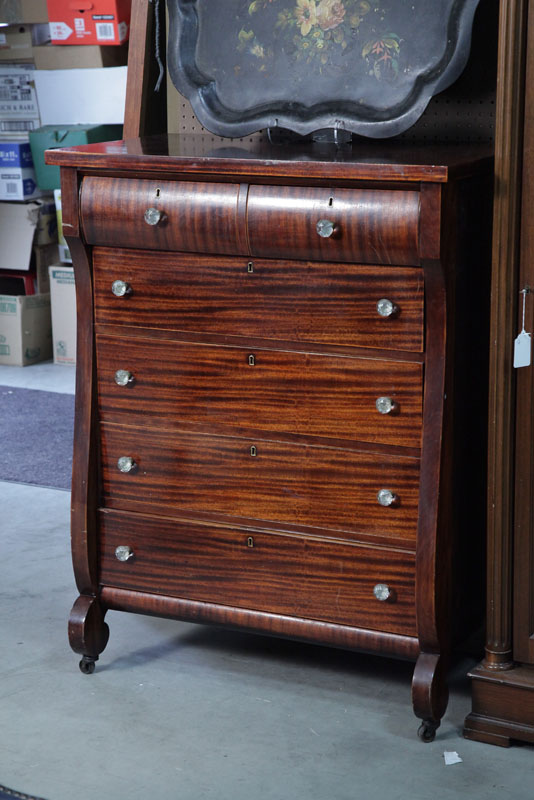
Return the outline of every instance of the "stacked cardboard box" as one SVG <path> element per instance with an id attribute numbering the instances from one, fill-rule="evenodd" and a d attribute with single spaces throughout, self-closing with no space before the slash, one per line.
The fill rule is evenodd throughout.
<path id="1" fill-rule="evenodd" d="M 127 51 L 132 0 L 93 0 L 89 3 L 70 0 L 0 0 L 0 116 L 0 363 L 25 365 L 52 356 L 50 317 L 51 300 L 54 335 L 54 358 L 57 363 L 74 363 L 76 334 L 75 290 L 69 251 L 61 230 L 61 197 L 58 168 L 44 166 L 44 151 L 49 148 L 121 139 L 124 115 Z M 55 195 L 54 219 L 59 218 L 60 240 L 46 243 L 36 230 L 51 204 L 27 202 L 44 193 L 53 191 Z"/>
<path id="2" fill-rule="evenodd" d="M 121 44 L 127 40 L 129 33 L 129 27 L 131 11 L 131 0 L 94 0 L 90 3 L 68 1 L 64 0 L 48 0 L 48 9 L 52 42 L 59 45 L 92 45 L 96 44 L 115 45 Z"/>
<path id="3" fill-rule="evenodd" d="M 28 203 L 0 203 L 0 239 L 2 243 L 0 250 L 0 364 L 26 366 L 52 357 L 52 338 L 48 266 L 56 259 L 56 217 L 52 198 Z"/>
<path id="4" fill-rule="evenodd" d="M 29 142 L 15 141 L 0 141 L 0 200 L 29 200 L 40 196 L 45 193 L 38 186 Z"/>

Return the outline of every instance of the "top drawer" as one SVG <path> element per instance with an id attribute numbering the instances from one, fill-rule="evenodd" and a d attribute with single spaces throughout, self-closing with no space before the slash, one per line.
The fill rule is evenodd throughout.
<path id="1" fill-rule="evenodd" d="M 91 177 L 86 177 L 82 183 L 80 203 L 82 226 L 87 243 L 161 250 L 230 254 L 246 252 L 246 248 L 239 243 L 237 220 L 238 185 L 201 182 Z M 146 221 L 145 214 L 149 208 L 160 211 L 161 219 L 152 224 Z"/>
<path id="2" fill-rule="evenodd" d="M 252 256 L 393 265 L 419 265 L 419 229 L 420 193 L 413 190 L 357 189 L 331 189 L 310 187 L 250 186 L 248 198 L 248 232 Z"/>
<path id="3" fill-rule="evenodd" d="M 420 193 L 415 190 L 396 190 L 365 188 L 337 189 L 295 186 L 239 185 L 232 183 L 219 183 L 95 177 L 84 178 L 81 191 L 81 222 L 87 243 L 95 245 L 216 254 L 250 255 L 255 257 L 410 266 L 419 266 L 419 233 Z"/>

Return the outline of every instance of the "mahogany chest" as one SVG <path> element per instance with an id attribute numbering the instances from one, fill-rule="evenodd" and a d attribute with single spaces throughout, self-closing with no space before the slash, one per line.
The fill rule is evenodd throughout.
<path id="1" fill-rule="evenodd" d="M 303 149 L 239 143 L 220 148 L 210 137 L 171 136 L 50 151 L 47 162 L 62 165 L 63 225 L 75 268 L 79 324 L 72 510 L 72 550 L 79 595 L 68 623 L 71 647 L 82 655 L 81 670 L 90 673 L 107 642 L 106 610 L 114 609 L 238 627 L 253 631 L 414 660 L 413 700 L 422 739 L 431 741 L 447 704 L 446 665 L 454 635 L 475 613 L 483 571 L 486 330 L 491 162 L 485 152 L 455 146 L 441 151 L 370 145 L 353 150 L 322 145 Z"/>

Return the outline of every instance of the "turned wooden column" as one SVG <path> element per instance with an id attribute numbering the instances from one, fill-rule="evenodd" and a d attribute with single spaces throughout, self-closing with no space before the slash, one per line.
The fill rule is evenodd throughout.
<path id="1" fill-rule="evenodd" d="M 527 4 L 526 0 L 502 0 L 499 24 L 498 82 L 496 106 L 495 196 L 490 351 L 490 384 L 488 470 L 487 631 L 485 667 L 489 669 L 505 669 L 512 666 L 512 549 L 514 486 L 513 481 L 515 400 L 513 365 L 513 341 L 516 334 L 516 322 L 518 291 L 517 285 L 521 199 L 519 189 L 521 183 L 524 95 L 524 71 Z"/>

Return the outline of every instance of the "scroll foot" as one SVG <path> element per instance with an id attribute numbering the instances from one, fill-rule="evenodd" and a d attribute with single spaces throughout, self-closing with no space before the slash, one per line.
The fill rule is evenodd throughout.
<path id="1" fill-rule="evenodd" d="M 446 671 L 444 667 L 443 657 L 437 654 L 420 653 L 416 664 L 412 684 L 412 696 L 414 712 L 422 721 L 418 731 L 419 738 L 424 742 L 430 742 L 434 740 L 436 732 L 447 707 L 448 699 L 448 687 L 446 681 Z"/>
<path id="2" fill-rule="evenodd" d="M 91 596 L 81 595 L 74 604 L 69 620 L 69 641 L 73 650 L 83 656 L 79 664 L 81 671 L 85 674 L 92 674 L 95 669 L 95 663 L 98 659 L 99 654 L 105 649 L 109 636 L 109 627 L 104 621 L 105 612 L 96 598 Z"/>

